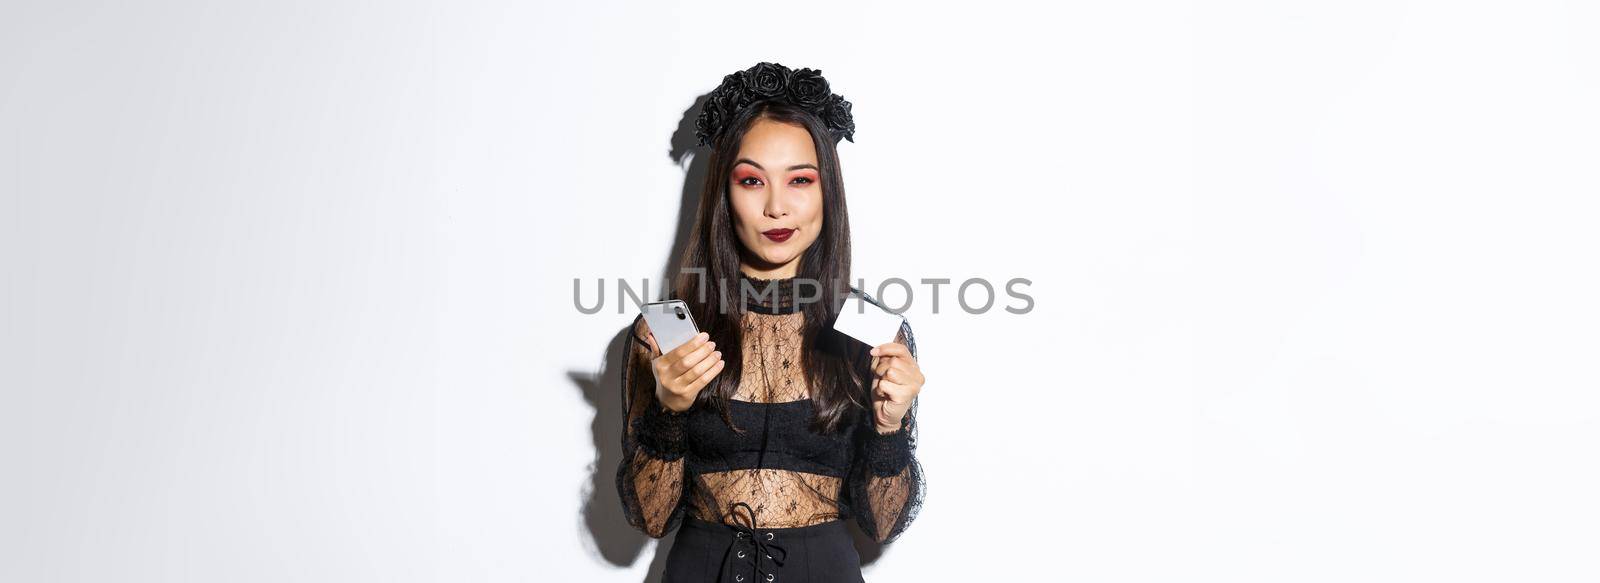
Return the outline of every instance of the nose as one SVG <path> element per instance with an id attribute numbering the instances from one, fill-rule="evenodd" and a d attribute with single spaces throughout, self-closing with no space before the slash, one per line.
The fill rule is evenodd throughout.
<path id="1" fill-rule="evenodd" d="M 764 209 L 764 214 L 770 218 L 778 219 L 788 214 L 787 205 L 782 199 L 783 197 L 773 189 L 769 189 L 767 195 L 767 200 Z"/>

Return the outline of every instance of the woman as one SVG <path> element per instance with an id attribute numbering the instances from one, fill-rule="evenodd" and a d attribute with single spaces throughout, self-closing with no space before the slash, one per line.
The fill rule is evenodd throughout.
<path id="1" fill-rule="evenodd" d="M 622 380 L 625 426 L 617 484 L 629 523 L 656 539 L 679 529 L 664 569 L 664 582 L 862 582 L 860 560 L 845 524 L 850 518 L 879 543 L 895 540 L 915 517 L 925 493 L 922 470 L 915 457 L 915 398 L 924 384 L 909 323 L 903 324 L 896 340 L 871 348 L 831 329 L 851 290 L 848 218 L 836 143 L 854 137 L 849 102 L 832 93 L 819 71 L 762 63 L 731 75 L 705 100 L 696 126 L 702 145 L 710 146 L 710 168 L 673 296 L 687 302 L 702 334 L 663 355 L 641 316 L 633 322 Z"/>

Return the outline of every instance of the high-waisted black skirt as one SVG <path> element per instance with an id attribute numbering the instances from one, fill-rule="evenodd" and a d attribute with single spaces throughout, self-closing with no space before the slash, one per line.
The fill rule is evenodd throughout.
<path id="1" fill-rule="evenodd" d="M 859 555 L 843 520 L 834 520 L 807 527 L 753 529 L 710 522 L 686 515 L 665 563 L 662 583 L 863 583 Z"/>

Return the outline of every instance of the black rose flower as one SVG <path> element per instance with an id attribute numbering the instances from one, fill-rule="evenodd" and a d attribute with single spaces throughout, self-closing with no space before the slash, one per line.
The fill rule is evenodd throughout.
<path id="1" fill-rule="evenodd" d="M 738 111 L 750 103 L 751 99 L 747 86 L 747 75 L 745 71 L 738 71 L 725 76 L 721 84 L 709 94 L 702 104 L 700 114 L 696 121 L 696 133 L 702 145 L 711 143 Z"/>
<path id="2" fill-rule="evenodd" d="M 725 121 L 726 116 L 713 98 L 708 97 L 702 104 L 700 112 L 696 120 L 696 132 L 700 145 L 707 145 L 711 143 Z"/>
<path id="3" fill-rule="evenodd" d="M 789 81 L 787 93 L 788 100 L 792 103 L 803 108 L 815 110 L 826 102 L 831 93 L 828 83 L 821 75 L 821 71 L 808 68 L 803 68 L 793 73 Z"/>
<path id="4" fill-rule="evenodd" d="M 702 105 L 700 115 L 696 122 L 696 128 L 703 144 L 711 143 L 729 122 L 734 114 L 739 110 L 735 107 L 736 93 L 714 93 L 707 98 Z"/>
<path id="5" fill-rule="evenodd" d="M 736 91 L 731 92 L 723 96 L 722 102 L 724 110 L 730 119 L 736 113 L 740 110 L 752 104 L 758 98 L 746 87 L 741 87 Z"/>
<path id="6" fill-rule="evenodd" d="M 735 71 L 724 76 L 723 80 L 714 91 L 714 93 L 729 93 L 742 90 L 747 85 L 746 78 L 748 73 L 745 71 Z"/>
<path id="7" fill-rule="evenodd" d="M 725 77 L 723 83 L 716 88 L 711 94 L 712 100 L 726 113 L 730 113 L 741 105 L 741 96 L 748 92 L 746 73 L 741 70 Z"/>
<path id="8" fill-rule="evenodd" d="M 773 98 L 784 94 L 789 84 L 792 73 L 790 69 L 780 64 L 768 62 L 762 62 L 745 71 L 746 86 L 750 92 L 759 98 Z"/>
<path id="9" fill-rule="evenodd" d="M 852 103 L 833 93 L 829 98 L 822 112 L 822 119 L 835 134 L 853 143 L 853 133 L 855 129 L 855 125 L 851 111 Z"/>
<path id="10" fill-rule="evenodd" d="M 828 83 L 821 75 L 821 71 L 807 68 L 794 70 L 774 62 L 761 62 L 751 68 L 726 75 L 719 86 L 706 96 L 694 126 L 701 145 L 713 144 L 739 114 L 761 100 L 789 104 L 808 111 L 822 119 L 835 141 L 842 139 L 853 141 L 855 126 L 850 102 L 832 93 Z"/>

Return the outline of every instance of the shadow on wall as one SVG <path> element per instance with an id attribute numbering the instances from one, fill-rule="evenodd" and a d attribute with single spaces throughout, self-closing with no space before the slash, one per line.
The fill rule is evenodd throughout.
<path id="1" fill-rule="evenodd" d="M 607 343 L 602 371 L 598 373 L 591 371 L 569 371 L 568 376 L 595 413 L 591 428 L 596 455 L 582 511 L 585 525 L 602 560 L 611 565 L 627 567 L 635 563 L 652 539 L 626 522 L 617 489 L 616 473 L 622 458 L 621 442 L 623 426 L 621 375 L 631 318 Z M 654 282 L 667 283 L 676 280 L 669 275 L 677 273 L 679 260 L 690 236 L 702 186 L 708 170 L 707 150 L 697 148 L 694 119 L 707 96 L 703 95 L 686 110 L 670 140 L 669 157 L 679 165 L 686 157 L 690 163 L 681 192 L 676 233 L 667 264 Z M 645 578 L 646 583 L 659 583 L 666 558 L 669 554 L 675 537 L 675 531 L 660 539 Z M 864 565 L 870 565 L 881 556 L 881 546 L 865 534 L 852 520 L 850 530 Z M 662 299 L 659 285 L 656 300 Z"/>

